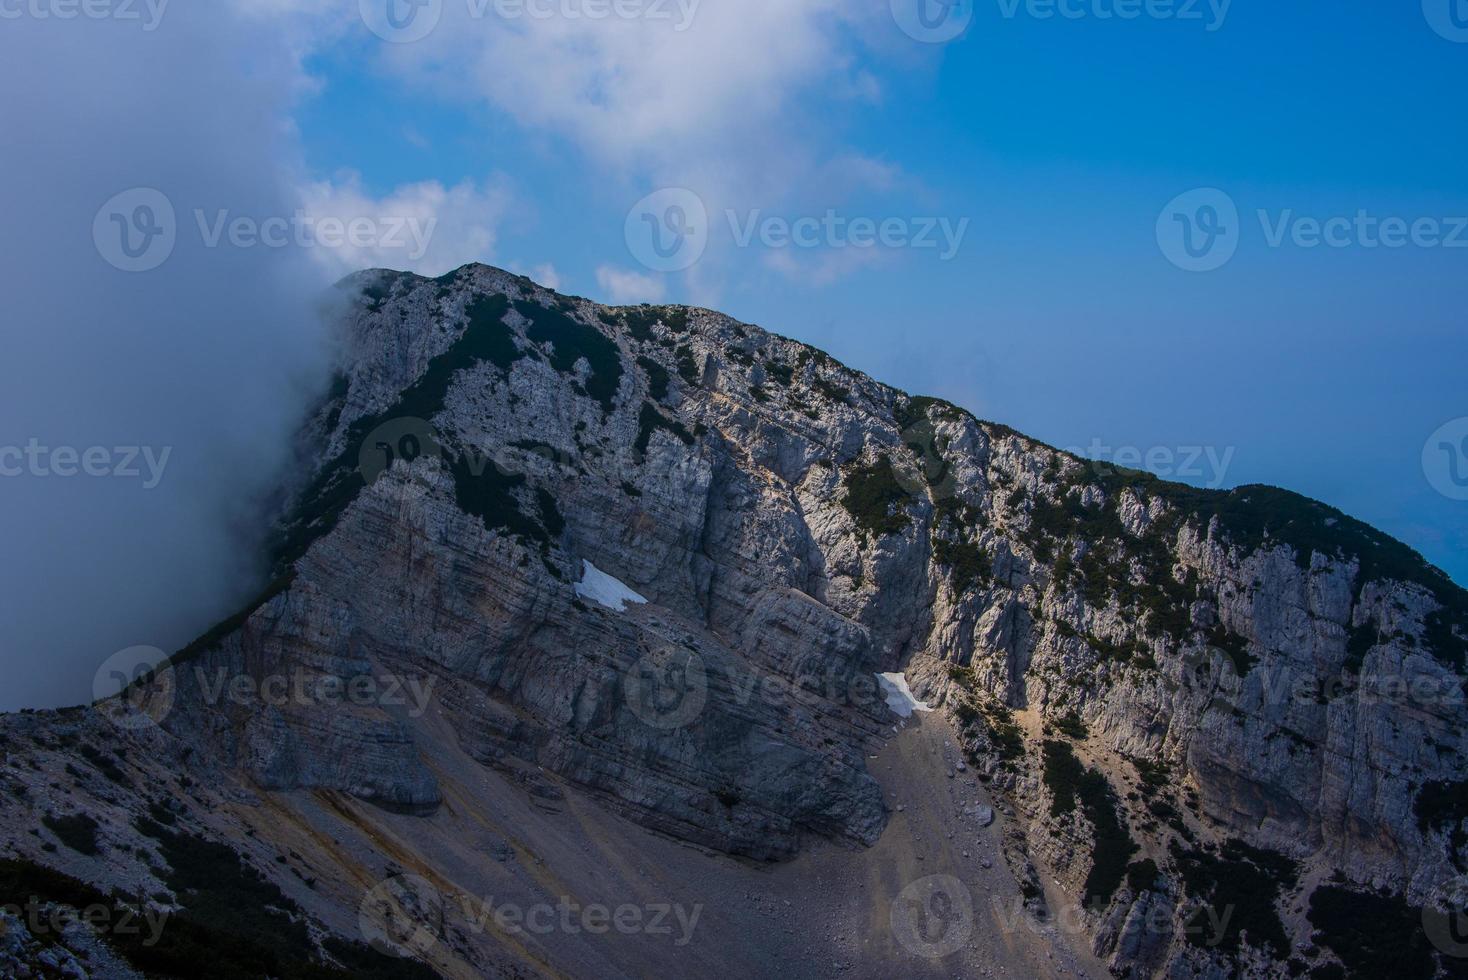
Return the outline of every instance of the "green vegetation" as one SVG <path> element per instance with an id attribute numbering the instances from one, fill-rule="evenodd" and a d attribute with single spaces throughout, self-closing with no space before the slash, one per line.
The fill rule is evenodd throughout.
<path id="1" fill-rule="evenodd" d="M 1136 895 L 1152 889 L 1161 875 L 1155 862 L 1150 857 L 1131 863 L 1126 870 L 1126 882 L 1129 889 Z"/>
<path id="2" fill-rule="evenodd" d="M 507 474 L 486 459 L 455 456 L 449 462 L 458 507 L 466 514 L 481 518 L 487 530 L 499 530 L 547 545 L 549 539 L 546 529 L 523 512 L 513 491 L 523 486 L 527 480 L 523 474 Z"/>
<path id="3" fill-rule="evenodd" d="M 1236 674 L 1241 678 L 1247 675 L 1258 662 L 1259 658 L 1251 654 L 1248 641 L 1244 638 L 1230 632 L 1220 623 L 1209 635 L 1210 644 L 1223 652 L 1234 668 Z"/>
<path id="4" fill-rule="evenodd" d="M 977 678 L 972 667 L 967 667 L 954 664 L 949 666 L 948 675 L 950 679 L 966 690 L 973 691 L 977 684 Z"/>
<path id="5" fill-rule="evenodd" d="M 668 396 L 670 377 L 668 371 L 659 363 L 651 358 L 644 356 L 638 356 L 637 363 L 647 375 L 649 380 L 649 392 L 654 400 L 661 401 Z"/>
<path id="6" fill-rule="evenodd" d="M 1194 946 L 1206 947 L 1215 940 L 1223 951 L 1237 954 L 1246 931 L 1251 944 L 1282 960 L 1290 954 L 1289 942 L 1276 908 L 1281 895 L 1298 883 L 1297 863 L 1282 855 L 1252 847 L 1239 840 L 1230 840 L 1215 851 L 1206 849 L 1182 850 L 1175 848 L 1173 855 L 1187 893 L 1209 907 L 1195 911 L 1186 923 L 1186 936 Z M 1222 925 L 1222 936 L 1216 935 L 1215 923 Z"/>
<path id="7" fill-rule="evenodd" d="M 1054 720 L 1052 724 L 1057 733 L 1073 740 L 1085 740 L 1090 736 L 1087 728 L 1077 713 L 1070 712 Z"/>
<path id="8" fill-rule="evenodd" d="M 651 402 L 644 402 L 639 413 L 639 432 L 633 447 L 640 457 L 646 454 L 653 432 L 660 428 L 671 433 L 686 445 L 693 445 L 695 438 L 680 422 L 667 416 Z"/>
<path id="9" fill-rule="evenodd" d="M 129 781 L 113 755 L 99 750 L 87 743 L 81 743 L 78 747 L 78 751 L 95 769 L 112 782 L 124 786 L 129 785 Z"/>
<path id="10" fill-rule="evenodd" d="M 136 922 L 139 928 L 105 930 L 105 942 L 140 973 L 157 978 L 245 980 L 268 975 L 283 980 L 345 980 L 357 976 L 376 980 L 430 980 L 437 975 L 422 964 L 389 956 L 361 944 L 330 938 L 325 946 L 343 968 L 327 965 L 312 944 L 298 908 L 275 887 L 243 865 L 231 849 L 167 830 L 144 817 L 138 829 L 159 839 L 161 851 L 172 866 L 164 876 L 181 910 L 168 912 L 156 934 L 137 921 L 138 915 L 165 916 L 141 897 L 105 892 L 48 868 L 24 860 L 0 860 L 0 904 L 24 905 L 29 898 L 79 909 L 106 908 L 110 923 Z"/>
<path id="11" fill-rule="evenodd" d="M 526 336 L 534 343 L 552 345 L 550 362 L 555 369 L 563 373 L 571 373 L 579 359 L 585 358 L 591 369 L 591 376 L 585 384 L 589 396 L 600 402 L 605 412 L 610 412 L 619 386 L 623 370 L 619 351 L 615 343 L 594 327 L 574 319 L 561 310 L 543 307 L 531 301 L 519 300 L 514 302 L 514 309 L 530 322 Z"/>
<path id="12" fill-rule="evenodd" d="M 1043 779 L 1052 796 L 1051 815 L 1057 818 L 1079 806 L 1093 828 L 1095 840 L 1091 869 L 1084 886 L 1082 901 L 1088 907 L 1106 906 L 1127 875 L 1130 859 L 1139 849 L 1118 813 L 1116 797 L 1104 774 L 1083 765 L 1067 742 L 1047 740 L 1043 743 Z"/>
<path id="13" fill-rule="evenodd" d="M 937 537 L 933 541 L 934 560 L 940 565 L 951 569 L 954 591 L 961 594 L 975 585 L 987 584 L 992 578 L 992 563 L 987 553 L 979 545 L 961 542 L 952 542 Z"/>
<path id="14" fill-rule="evenodd" d="M 363 440 L 376 428 L 392 418 L 413 417 L 431 421 L 441 410 L 452 379 L 459 372 L 486 360 L 503 368 L 522 355 L 514 345 L 512 332 L 502 321 L 510 306 L 505 295 L 477 296 L 468 306 L 469 323 L 463 335 L 432 361 L 417 382 L 402 393 L 396 403 L 384 411 L 355 420 L 346 434 L 345 447 L 338 457 L 324 465 L 318 475 L 299 497 L 292 511 L 283 522 L 283 531 L 271 549 L 274 567 L 280 572 L 306 552 L 312 543 L 333 528 L 338 518 L 366 484 L 356 465 Z"/>
<path id="15" fill-rule="evenodd" d="M 1163 762 L 1154 763 L 1138 757 L 1127 757 L 1129 761 L 1137 771 L 1141 784 L 1150 789 L 1160 789 L 1169 785 L 1171 778 L 1171 771 L 1169 766 Z"/>
<path id="16" fill-rule="evenodd" d="M 1356 891 L 1338 884 L 1326 883 L 1317 888 L 1310 898 L 1309 919 L 1315 930 L 1314 941 L 1334 953 L 1345 966 L 1347 976 L 1353 978 L 1405 977 L 1433 977 L 1439 967 L 1429 937 L 1423 927 L 1423 915 L 1400 897 L 1386 892 Z"/>
<path id="17" fill-rule="evenodd" d="M 905 509 L 910 498 L 897 479 L 889 459 L 882 455 L 874 463 L 853 467 L 845 476 L 846 493 L 841 502 L 860 530 L 882 536 L 903 532 L 909 525 L 911 520 Z"/>
<path id="18" fill-rule="evenodd" d="M 1454 862 L 1459 864 L 1461 851 L 1468 838 L 1463 829 L 1463 821 L 1468 818 L 1468 780 L 1443 780 L 1426 782 L 1419 790 L 1414 802 L 1414 811 L 1417 817 L 1419 829 L 1425 834 L 1432 830 L 1448 834 Z"/>
<path id="19" fill-rule="evenodd" d="M 831 401 L 839 403 L 847 403 L 851 393 L 849 388 L 830 381 L 816 374 L 811 381 L 811 385 Z"/>
<path id="20" fill-rule="evenodd" d="M 686 384 L 693 385 L 697 384 L 701 378 L 695 355 L 691 347 L 684 345 L 677 348 L 675 353 L 676 361 L 676 370 Z"/>
<path id="21" fill-rule="evenodd" d="M 768 360 L 763 363 L 767 376 L 785 387 L 789 387 L 792 383 L 794 371 L 793 367 L 773 360 Z"/>
<path id="22" fill-rule="evenodd" d="M 84 812 L 70 815 L 58 816 L 49 814 L 42 817 L 41 821 L 65 846 L 83 855 L 94 856 L 100 852 L 97 836 L 98 822 Z"/>

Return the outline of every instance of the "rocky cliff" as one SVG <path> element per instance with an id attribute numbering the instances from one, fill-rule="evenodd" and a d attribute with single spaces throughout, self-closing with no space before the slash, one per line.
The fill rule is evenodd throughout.
<path id="1" fill-rule="evenodd" d="M 820 351 L 704 309 L 647 306 L 616 308 L 553 293 L 500 270 L 473 265 L 436 280 L 373 270 L 350 278 L 338 378 L 306 429 L 304 462 L 273 548 L 273 582 L 258 600 L 95 711 L 22 715 L 5 723 L 9 872 L 24 884 L 48 867 L 185 914 L 209 906 L 205 883 L 183 880 L 199 849 L 227 842 L 239 858 L 239 888 L 284 888 L 273 909 L 302 932 L 291 956 L 357 972 L 390 968 L 343 941 L 359 908 L 347 885 L 382 877 L 365 869 L 373 848 L 449 893 L 456 860 L 432 827 L 469 807 L 462 760 L 523 791 L 530 820 L 552 820 L 584 800 L 665 837 L 746 860 L 783 861 L 822 841 L 860 850 L 879 840 L 893 812 L 867 762 L 896 719 L 874 675 L 898 671 L 954 724 L 963 779 L 979 779 L 1016 820 L 1004 854 L 1037 919 L 1075 911 L 1083 946 L 1113 973 L 1131 976 L 1372 975 L 1386 964 L 1425 977 L 1462 963 L 1431 928 L 1460 871 L 1468 795 L 1463 686 L 1468 596 L 1405 546 L 1328 507 L 1268 486 L 1205 492 L 1072 457 L 936 399 L 909 396 L 844 367 Z M 441 974 L 569 972 L 501 935 L 420 957 Z M 259 814 L 286 801 L 301 835 L 289 853 L 340 878 L 340 896 L 300 885 L 309 875 L 261 844 Z M 352 856 L 333 844 L 321 807 L 384 823 Z M 41 818 L 94 824 L 61 861 Z"/>

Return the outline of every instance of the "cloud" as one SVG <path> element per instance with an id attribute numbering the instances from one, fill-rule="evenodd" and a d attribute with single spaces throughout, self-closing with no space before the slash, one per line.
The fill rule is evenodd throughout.
<path id="1" fill-rule="evenodd" d="M 0 477 L 0 536 L 7 550 L 0 577 L 6 617 L 0 636 L 0 708 L 87 701 L 97 666 L 120 648 L 144 644 L 172 650 L 232 610 L 256 587 L 265 495 L 289 475 L 295 429 L 328 372 L 318 309 L 322 271 L 297 249 L 210 247 L 198 235 L 192 214 L 290 215 L 300 204 L 291 173 L 297 151 L 283 116 L 299 88 L 298 64 L 271 23 L 237 20 L 221 7 L 175 4 L 155 32 L 130 31 L 122 22 L 12 20 L 0 34 L 0 86 L 34 96 L 11 101 L 6 110 L 6 179 L 0 183 L 0 262 L 6 270 L 6 384 L 0 387 L 0 446 L 107 452 L 114 465 L 109 476 L 65 475 L 71 467 L 47 465 Z M 128 207 L 108 214 L 103 203 L 135 188 L 177 212 L 173 248 L 151 272 L 126 272 L 114 266 L 124 234 L 161 226 L 167 215 Z M 127 446 L 170 452 L 157 486 L 125 475 Z M 152 247 L 165 237 L 131 238 Z"/>
<path id="2" fill-rule="evenodd" d="M 597 282 L 607 297 L 609 302 L 614 305 L 661 301 L 665 295 L 665 285 L 660 279 L 607 265 L 597 267 L 596 275 Z"/>
<path id="3" fill-rule="evenodd" d="M 562 283 L 562 279 L 553 264 L 545 263 L 532 267 L 529 274 L 532 279 L 547 288 L 554 290 L 560 290 Z"/>
<path id="4" fill-rule="evenodd" d="M 477 184 L 466 180 L 449 189 L 435 181 L 400 186 L 384 197 L 375 198 L 364 191 L 359 176 L 349 173 L 335 180 L 306 183 L 301 192 L 304 217 L 315 243 L 308 248 L 312 258 L 336 277 L 367 267 L 383 267 L 437 276 L 472 261 L 484 261 L 493 257 L 497 225 L 505 213 L 509 196 L 505 179 L 498 176 Z M 332 231 L 328 245 L 320 243 Z"/>

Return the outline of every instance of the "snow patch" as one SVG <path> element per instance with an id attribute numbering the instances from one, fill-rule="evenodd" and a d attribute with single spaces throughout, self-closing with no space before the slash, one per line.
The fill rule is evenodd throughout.
<path id="1" fill-rule="evenodd" d="M 621 581 L 599 570 L 589 561 L 583 559 L 583 577 L 581 582 L 575 585 L 575 591 L 578 596 L 588 599 L 616 612 L 624 612 L 627 603 L 646 604 L 648 600 L 631 589 Z"/>
<path id="2" fill-rule="evenodd" d="M 917 701 L 913 695 L 904 673 L 880 673 L 876 675 L 887 704 L 895 713 L 904 718 L 910 717 L 914 711 L 928 712 L 933 710 L 931 706 L 924 702 Z"/>

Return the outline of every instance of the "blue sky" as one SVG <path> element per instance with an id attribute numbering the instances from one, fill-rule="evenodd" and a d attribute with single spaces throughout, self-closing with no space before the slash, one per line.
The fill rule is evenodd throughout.
<path id="1" fill-rule="evenodd" d="M 1467 45 L 1439 35 L 1417 4 L 1231 4 L 1222 21 L 1203 3 L 1197 20 L 1100 18 L 1111 2 L 1071 4 L 1084 17 L 1046 19 L 993 0 L 973 6 L 966 32 L 947 44 L 915 43 L 881 4 L 857 18 L 811 13 L 826 67 L 778 65 L 765 76 L 782 86 L 777 106 L 706 100 L 727 116 L 674 115 L 668 154 L 655 146 L 669 131 L 652 127 L 648 146 L 605 145 L 574 131 L 575 110 L 540 121 L 514 106 L 537 75 L 515 68 L 490 83 L 472 77 L 468 42 L 435 54 L 450 84 L 366 31 L 346 31 L 305 62 L 320 88 L 295 107 L 305 162 L 317 174 L 350 168 L 374 194 L 408 182 L 502 180 L 509 196 L 488 260 L 534 274 L 549 263 L 560 289 L 605 299 L 658 298 L 703 303 L 820 346 L 887 382 L 949 398 L 1061 447 L 1156 449 L 1190 483 L 1277 483 L 1328 501 L 1409 541 L 1462 581 L 1468 581 L 1468 504 L 1436 493 L 1423 471 L 1423 444 L 1442 423 L 1468 414 L 1461 375 L 1468 356 L 1468 248 L 1271 247 L 1263 225 L 1299 217 L 1449 218 L 1468 214 Z M 797 217 L 835 209 L 845 216 L 969 219 L 960 250 L 946 261 L 932 250 L 895 249 L 843 263 L 854 249 L 733 247 L 725 209 Z M 663 276 L 640 268 L 624 242 L 623 223 L 632 201 L 661 186 L 688 186 L 709 202 L 711 244 L 693 270 Z M 1164 257 L 1154 231 L 1159 213 L 1174 196 L 1201 186 L 1223 189 L 1240 210 L 1238 254 L 1216 272 L 1183 272 Z M 756 127 L 780 146 L 729 147 L 723 127 Z M 624 295 L 596 273 L 609 267 L 647 277 Z M 1228 466 L 1183 466 L 1193 446 L 1211 448 Z M 680 42 L 697 49 L 709 0 Z M 604 92 L 566 93 L 593 106 Z M 730 43 L 760 43 L 752 29 Z M 671 75 L 658 83 L 704 85 Z"/>

